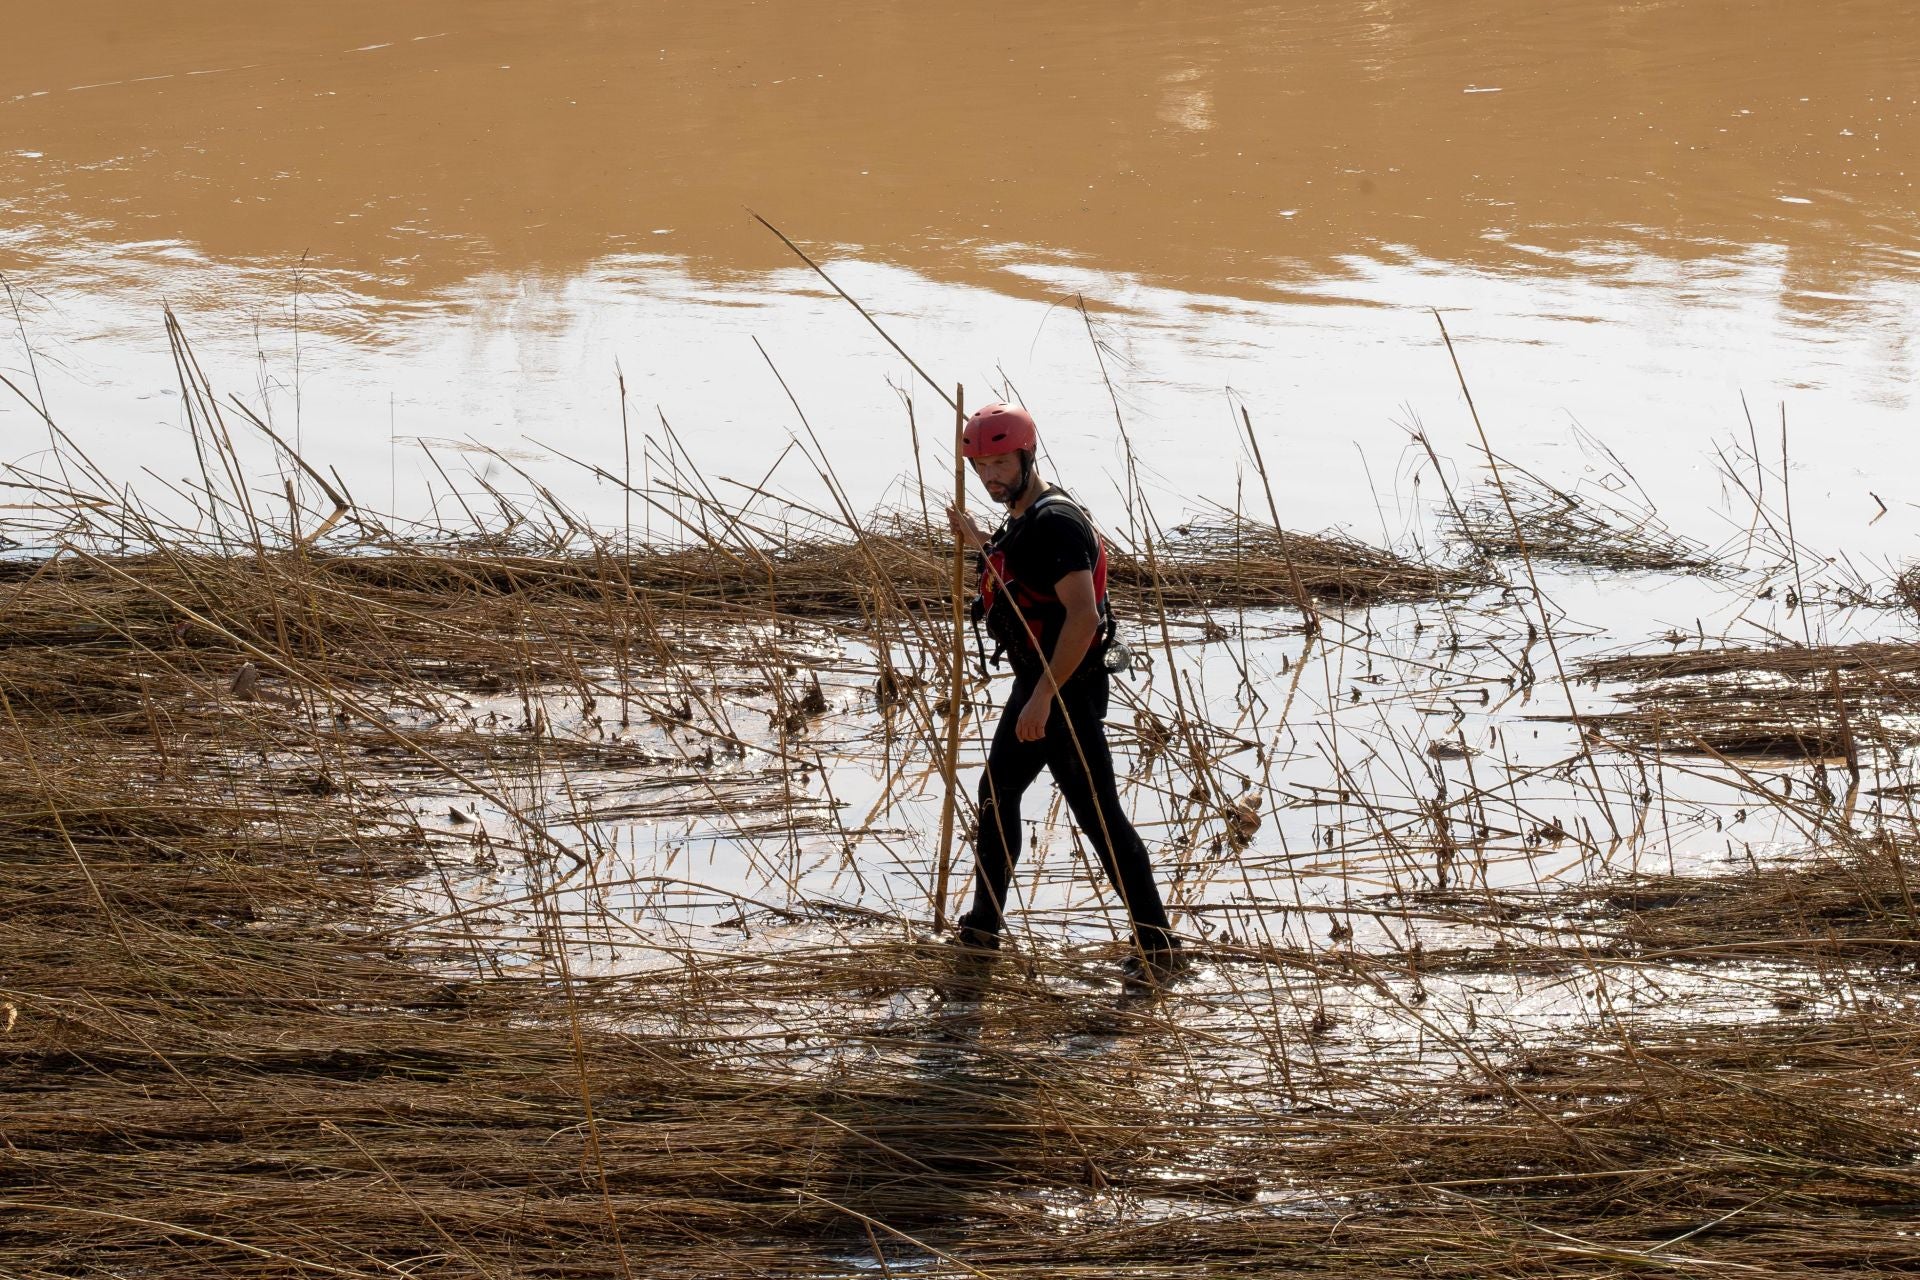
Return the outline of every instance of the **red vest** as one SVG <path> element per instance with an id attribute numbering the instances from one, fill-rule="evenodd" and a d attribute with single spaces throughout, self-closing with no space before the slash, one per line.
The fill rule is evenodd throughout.
<path id="1" fill-rule="evenodd" d="M 1003 587 L 1025 625 L 1032 648 L 1043 660 L 1046 655 L 1041 650 L 1042 620 L 1038 615 L 1039 611 L 1058 606 L 1059 600 L 1053 584 L 1032 584 L 1010 577 L 1004 550 L 989 549 L 984 555 L 979 590 L 983 613 L 989 616 Z M 1056 491 L 1040 495 L 1023 515 L 1030 515 L 1050 505 L 1062 504 L 1085 523 L 1095 542 L 1096 554 L 1092 571 L 1097 605 L 1104 616 L 1107 602 L 1108 563 L 1104 540 L 1088 518 L 1066 494 Z"/>

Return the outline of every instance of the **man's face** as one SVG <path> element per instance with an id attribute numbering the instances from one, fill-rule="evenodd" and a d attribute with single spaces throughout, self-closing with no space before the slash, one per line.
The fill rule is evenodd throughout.
<path id="1" fill-rule="evenodd" d="M 970 459 L 975 474 L 995 502 L 1007 504 L 1018 496 L 1022 471 L 1021 458 L 1018 453 L 1011 453 Z"/>

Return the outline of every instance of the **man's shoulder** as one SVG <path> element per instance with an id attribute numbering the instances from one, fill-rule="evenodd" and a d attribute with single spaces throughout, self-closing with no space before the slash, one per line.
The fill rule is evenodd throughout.
<path id="1" fill-rule="evenodd" d="M 1091 535 L 1093 528 L 1091 517 L 1077 501 L 1063 491 L 1055 489 L 1037 499 L 1027 514 L 1027 523 L 1031 526 L 1047 525 L 1054 526 L 1067 525 Z"/>
<path id="2" fill-rule="evenodd" d="M 1097 537 L 1090 519 L 1083 510 L 1069 498 L 1062 497 L 1051 501 L 1037 502 L 1022 522 L 1021 540 L 1025 553 L 1052 561 L 1064 556 L 1070 559 L 1091 561 L 1098 551 Z"/>

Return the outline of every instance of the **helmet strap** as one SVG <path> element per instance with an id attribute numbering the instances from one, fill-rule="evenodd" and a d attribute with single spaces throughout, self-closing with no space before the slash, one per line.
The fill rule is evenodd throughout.
<path id="1" fill-rule="evenodd" d="M 1028 450 L 1020 450 L 1019 454 L 1021 465 L 1018 483 L 1005 503 L 1010 508 L 1018 503 L 1025 494 L 1032 481 L 1034 473 L 1034 453 Z"/>

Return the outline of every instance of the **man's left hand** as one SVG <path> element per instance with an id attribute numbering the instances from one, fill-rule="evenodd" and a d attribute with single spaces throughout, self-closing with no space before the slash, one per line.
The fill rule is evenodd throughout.
<path id="1" fill-rule="evenodd" d="M 987 541 L 987 536 L 972 516 L 951 503 L 945 508 L 950 528 L 954 534 L 962 540 L 969 549 L 976 551 L 983 550 Z"/>
<path id="2" fill-rule="evenodd" d="M 1035 690 L 1022 709 L 1016 724 L 1016 734 L 1019 740 L 1027 742 L 1039 741 L 1044 738 L 1053 700 L 1052 692 L 1044 687 Z"/>

